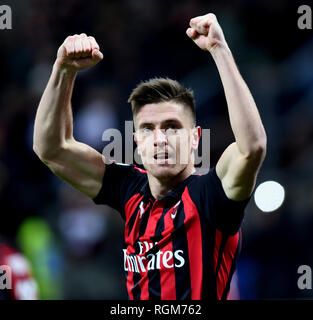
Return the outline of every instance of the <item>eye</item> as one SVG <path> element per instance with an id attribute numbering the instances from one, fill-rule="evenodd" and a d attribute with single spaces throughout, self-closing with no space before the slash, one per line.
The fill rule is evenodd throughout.
<path id="1" fill-rule="evenodd" d="M 146 126 L 141 129 L 143 134 L 147 134 L 151 133 L 153 129 L 151 128 L 153 127 L 147 126 Z"/>
<path id="2" fill-rule="evenodd" d="M 176 124 L 169 124 L 166 129 L 166 132 L 169 133 L 176 133 L 179 128 L 178 127 Z"/>

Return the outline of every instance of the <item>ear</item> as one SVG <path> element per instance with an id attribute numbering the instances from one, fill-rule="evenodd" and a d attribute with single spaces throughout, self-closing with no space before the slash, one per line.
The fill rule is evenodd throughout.
<path id="1" fill-rule="evenodd" d="M 192 134 L 192 140 L 191 147 L 192 145 L 192 150 L 197 150 L 197 148 L 198 148 L 201 135 L 201 128 L 202 127 L 198 126 L 194 128 Z"/>
<path id="2" fill-rule="evenodd" d="M 139 141 L 138 136 L 136 132 L 133 132 L 133 134 L 134 140 L 137 145 L 137 151 L 140 156 L 141 156 L 140 144 Z"/>
<path id="3" fill-rule="evenodd" d="M 138 145 L 138 140 L 136 132 L 133 132 L 133 135 L 135 143 Z"/>

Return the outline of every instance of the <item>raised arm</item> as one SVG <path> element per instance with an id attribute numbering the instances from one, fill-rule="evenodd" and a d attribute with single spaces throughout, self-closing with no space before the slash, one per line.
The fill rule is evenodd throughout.
<path id="1" fill-rule="evenodd" d="M 185 33 L 202 49 L 210 52 L 217 66 L 221 79 L 226 97 L 230 122 L 235 138 L 235 142 L 229 145 L 221 156 L 216 166 L 216 172 L 222 183 L 225 192 L 228 198 L 235 200 L 243 200 L 249 197 L 252 193 L 255 185 L 257 174 L 265 157 L 266 151 L 266 134 L 260 116 L 253 98 L 237 67 L 230 50 L 226 42 L 221 28 L 214 14 L 210 14 L 190 19 L 190 26 Z"/>
<path id="2" fill-rule="evenodd" d="M 68 36 L 58 50 L 57 57 L 50 78 L 40 101 L 35 120 L 33 145 L 33 149 L 38 156 L 54 173 L 91 198 L 95 197 L 100 189 L 102 179 L 105 169 L 105 164 L 100 153 L 89 146 L 76 141 L 73 137 L 73 121 L 71 105 L 71 98 L 75 79 L 78 71 L 93 66 L 103 59 L 103 55 L 99 50 L 99 46 L 93 37 L 89 37 L 85 34 Z"/>

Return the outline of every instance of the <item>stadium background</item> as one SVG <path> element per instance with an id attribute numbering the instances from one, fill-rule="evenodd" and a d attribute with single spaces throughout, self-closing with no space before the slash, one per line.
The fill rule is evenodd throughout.
<path id="1" fill-rule="evenodd" d="M 78 73 L 72 101 L 74 113 L 74 136 L 102 151 L 104 144 L 100 137 L 106 128 L 117 128 L 124 132 L 124 121 L 131 119 L 130 107 L 126 102 L 131 89 L 140 81 L 156 76 L 170 76 L 195 90 L 198 122 L 202 127 L 211 129 L 211 166 L 215 164 L 222 151 L 233 139 L 229 124 L 224 94 L 215 65 L 209 54 L 199 50 L 185 34 L 190 18 L 210 12 L 216 14 L 238 65 L 256 100 L 268 137 L 268 152 L 257 183 L 273 179 L 284 185 L 286 196 L 283 206 L 271 213 L 262 213 L 251 199 L 243 226 L 243 243 L 232 293 L 234 299 L 298 299 L 313 298 L 312 290 L 301 290 L 297 287 L 298 267 L 305 264 L 313 267 L 313 167 L 313 43 L 312 30 L 297 29 L 298 4 L 284 0 L 187 1 L 135 0 L 122 1 L 40 0 L 18 1 L 4 1 L 11 6 L 13 30 L 0 30 L 0 192 L 1 213 L 0 234 L 3 241 L 15 241 L 30 261 L 40 288 L 40 299 L 126 299 L 123 276 L 122 233 L 122 222 L 118 214 L 107 207 L 97 206 L 57 178 L 41 163 L 32 150 L 33 124 L 37 107 L 51 70 L 58 48 L 68 35 L 84 32 L 95 37 L 104 55 L 103 61 L 94 68 Z"/>

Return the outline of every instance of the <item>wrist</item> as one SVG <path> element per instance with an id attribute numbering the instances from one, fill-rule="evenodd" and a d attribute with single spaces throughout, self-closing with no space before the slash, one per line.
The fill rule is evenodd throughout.
<path id="1" fill-rule="evenodd" d="M 76 75 L 78 71 L 77 68 L 63 64 L 59 59 L 56 59 L 56 60 L 53 66 L 53 70 L 62 75 L 66 76 L 70 78 L 75 78 Z"/>
<path id="2" fill-rule="evenodd" d="M 218 42 L 212 46 L 208 51 L 209 51 L 213 58 L 214 59 L 216 59 L 219 55 L 223 54 L 224 56 L 225 54 L 230 56 L 232 55 L 230 50 L 226 42 Z"/>

